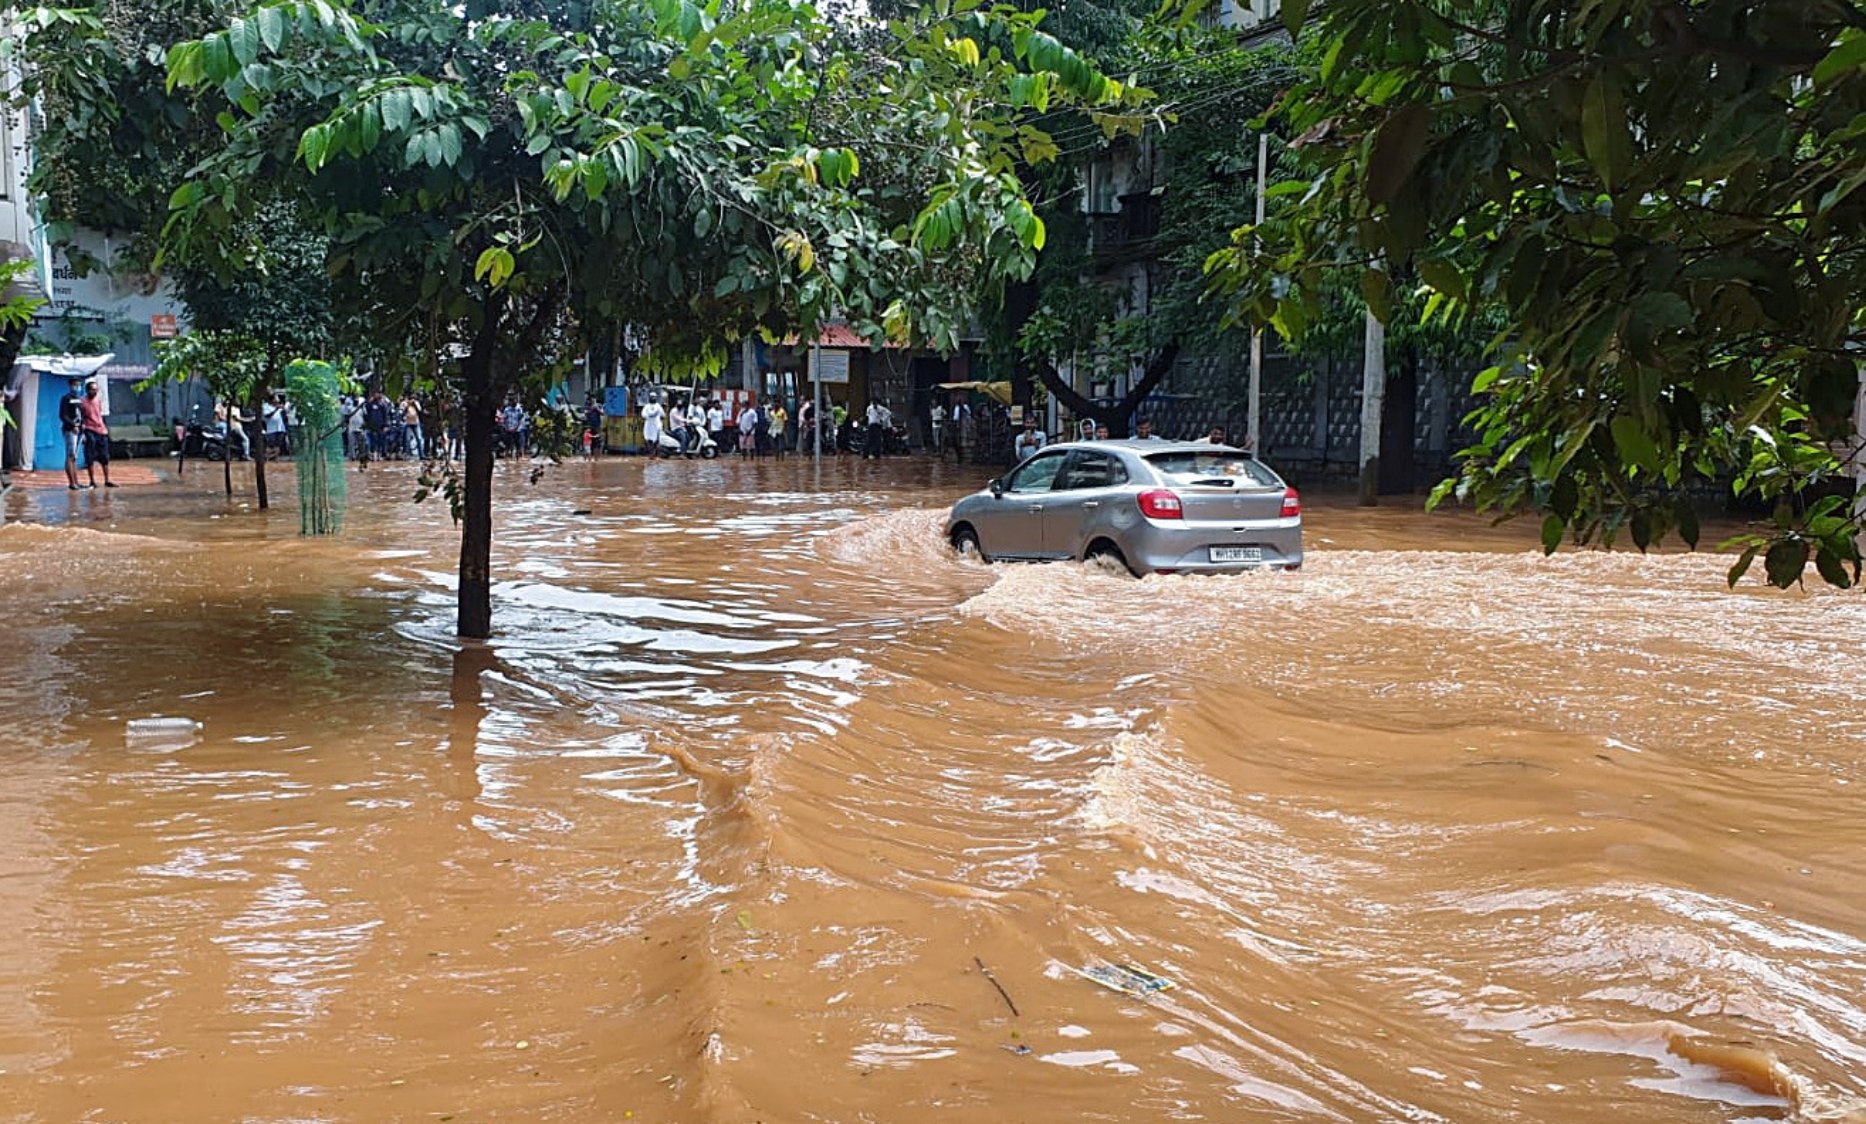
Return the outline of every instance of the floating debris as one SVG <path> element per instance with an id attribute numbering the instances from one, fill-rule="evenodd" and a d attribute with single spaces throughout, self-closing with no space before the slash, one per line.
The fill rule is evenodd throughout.
<path id="1" fill-rule="evenodd" d="M 1176 988 L 1177 984 L 1171 980 L 1130 963 L 1095 965 L 1085 968 L 1074 969 L 1078 974 L 1106 988 L 1136 997 L 1144 997 Z"/>
<path id="2" fill-rule="evenodd" d="M 1003 998 L 1013 1017 L 1021 1017 L 1017 1007 L 1005 988 L 998 981 L 995 976 L 979 957 L 975 956 L 974 961 L 981 972 Z"/>

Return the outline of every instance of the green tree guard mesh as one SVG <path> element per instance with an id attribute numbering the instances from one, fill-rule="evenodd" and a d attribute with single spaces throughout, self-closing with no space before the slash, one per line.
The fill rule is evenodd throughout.
<path id="1" fill-rule="evenodd" d="M 341 373 L 337 367 L 327 362 L 302 360 L 291 363 L 285 370 L 286 394 L 297 416 L 299 435 L 295 456 L 300 502 L 302 535 L 328 535 L 340 532 L 346 488 L 342 440 Z"/>

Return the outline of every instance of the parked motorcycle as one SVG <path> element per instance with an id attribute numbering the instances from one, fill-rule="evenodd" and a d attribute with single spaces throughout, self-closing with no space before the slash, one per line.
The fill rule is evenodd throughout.
<path id="1" fill-rule="evenodd" d="M 898 421 L 885 429 L 881 435 L 881 448 L 877 455 L 903 455 L 910 451 L 907 431 Z M 845 427 L 844 449 L 858 456 L 868 455 L 869 427 L 851 425 Z"/>
<path id="2" fill-rule="evenodd" d="M 204 459 L 217 462 L 226 460 L 228 456 L 228 443 L 226 435 L 211 424 L 203 424 L 197 416 L 180 427 L 179 444 L 182 458 Z"/>

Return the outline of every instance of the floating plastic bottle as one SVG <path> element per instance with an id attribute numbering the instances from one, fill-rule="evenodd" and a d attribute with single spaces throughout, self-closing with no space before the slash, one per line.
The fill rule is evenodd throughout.
<path id="1" fill-rule="evenodd" d="M 187 738 L 199 733 L 203 728 L 203 723 L 184 717 L 167 717 L 160 716 L 130 720 L 125 728 L 128 736 L 140 738 Z"/>

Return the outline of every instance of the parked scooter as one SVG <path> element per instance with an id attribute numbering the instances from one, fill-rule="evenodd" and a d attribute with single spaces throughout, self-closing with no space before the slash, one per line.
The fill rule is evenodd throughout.
<path id="1" fill-rule="evenodd" d="M 689 458 L 714 459 L 719 455 L 719 448 L 717 443 L 703 427 L 694 426 L 688 429 L 688 442 L 684 455 Z M 658 443 L 662 456 L 683 455 L 682 445 L 677 435 L 664 430 L 660 435 Z"/>

